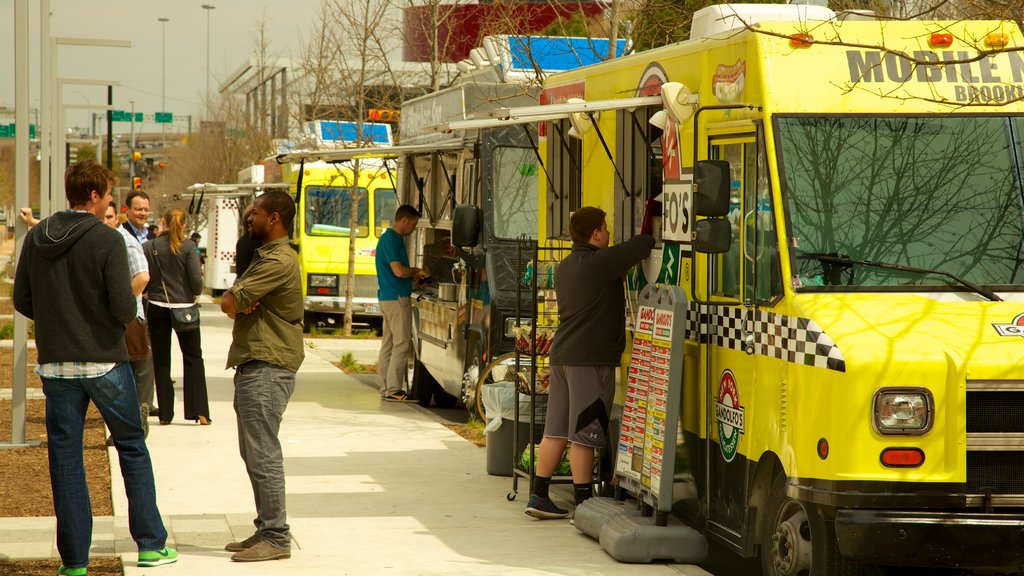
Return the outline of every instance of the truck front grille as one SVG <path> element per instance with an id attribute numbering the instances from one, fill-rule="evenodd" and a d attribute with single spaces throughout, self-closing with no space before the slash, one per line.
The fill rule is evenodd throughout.
<path id="1" fill-rule="evenodd" d="M 1024 493 L 1024 381 L 968 381 L 966 396 L 966 421 L 967 441 L 966 464 L 968 495 L 1013 496 L 1019 499 Z"/>
<path id="2" fill-rule="evenodd" d="M 968 391 L 966 395 L 967 415 L 967 433 L 1001 432 L 1008 433 L 1019 433 L 1024 432 L 1024 393 L 1012 391 Z"/>
<path id="3" fill-rule="evenodd" d="M 967 456 L 967 490 L 969 494 L 1024 494 L 1024 451 L 968 451 Z"/>
<path id="4" fill-rule="evenodd" d="M 371 298 L 376 298 L 378 294 L 378 284 L 376 276 L 360 275 L 356 275 L 354 285 L 354 297 Z M 339 289 L 339 296 L 345 298 L 348 276 L 344 274 L 340 276 Z"/>

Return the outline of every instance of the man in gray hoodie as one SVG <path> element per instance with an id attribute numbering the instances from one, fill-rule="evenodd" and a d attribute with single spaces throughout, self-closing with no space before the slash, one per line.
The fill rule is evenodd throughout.
<path id="1" fill-rule="evenodd" d="M 592 480 L 595 449 L 605 446 L 610 411 L 615 394 L 615 374 L 625 347 L 625 301 L 623 277 L 628 270 L 648 257 L 655 244 L 653 236 L 642 234 L 609 248 L 610 237 L 603 209 L 587 206 L 575 211 L 570 218 L 570 232 L 573 242 L 571 253 L 556 269 L 555 284 L 559 323 L 550 352 L 551 376 L 544 434 L 539 450 L 536 473 L 526 514 L 543 519 L 567 517 L 570 511 L 558 507 L 549 497 L 548 490 L 553 472 L 567 444 L 571 443 L 569 457 L 576 505 L 592 496 Z"/>
<path id="2" fill-rule="evenodd" d="M 69 576 L 85 575 L 91 546 L 92 514 L 82 454 L 85 416 L 90 401 L 96 405 L 110 431 L 117 450 L 129 504 L 129 530 L 139 549 L 138 566 L 152 567 L 176 562 L 177 552 L 166 546 L 167 533 L 158 510 L 151 460 L 145 442 L 135 384 L 124 339 L 124 326 L 136 316 L 137 304 L 131 288 L 127 255 L 120 233 L 102 225 L 101 218 L 111 199 L 114 176 L 107 168 L 90 160 L 72 164 L 65 173 L 65 188 L 70 210 L 58 212 L 30 229 L 18 260 L 13 299 L 16 310 L 34 321 L 40 375 L 46 400 L 46 426 L 51 486 L 57 523 L 57 545 L 63 564 L 57 573 Z"/>

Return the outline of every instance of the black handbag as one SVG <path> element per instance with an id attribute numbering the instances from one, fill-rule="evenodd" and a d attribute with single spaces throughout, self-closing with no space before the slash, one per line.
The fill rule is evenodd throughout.
<path id="1" fill-rule="evenodd" d="M 186 308 L 170 308 L 171 316 L 171 322 L 173 329 L 177 332 L 189 332 L 198 329 L 200 325 L 200 313 L 198 304 L 193 304 Z"/>
<path id="2" fill-rule="evenodd" d="M 171 324 L 173 329 L 177 332 L 190 332 L 200 328 L 200 309 L 198 304 L 194 303 L 190 306 L 169 308 L 171 317 Z M 167 303 L 171 304 L 164 280 L 164 274 L 160 265 L 158 252 L 154 240 L 153 249 L 153 258 L 155 263 L 161 274 L 161 282 Z"/>

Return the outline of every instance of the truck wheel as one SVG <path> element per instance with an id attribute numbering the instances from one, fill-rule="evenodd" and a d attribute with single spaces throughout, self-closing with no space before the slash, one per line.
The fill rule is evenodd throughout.
<path id="1" fill-rule="evenodd" d="M 799 501 L 789 497 L 785 494 L 786 474 L 778 474 L 774 480 L 762 515 L 760 551 L 764 576 L 859 576 L 879 573 L 876 567 L 860 565 L 843 559 L 839 553 L 833 522 L 824 519 L 816 505 Z"/>
<path id="2" fill-rule="evenodd" d="M 416 400 L 420 406 L 425 407 L 429 406 L 431 401 L 434 397 L 436 392 L 440 391 L 440 387 L 423 364 L 419 361 L 414 344 L 410 360 L 410 365 L 408 379 L 410 393 Z"/>
<path id="3" fill-rule="evenodd" d="M 313 312 L 303 312 L 303 333 L 307 334 L 311 332 L 312 328 L 315 324 L 316 316 Z"/>
<path id="4" fill-rule="evenodd" d="M 476 415 L 480 379 L 483 368 L 483 360 L 480 355 L 478 339 L 474 338 L 470 343 L 468 347 L 467 360 L 467 365 L 464 371 L 462 386 L 462 401 L 469 414 L 470 418 L 474 418 Z"/>
<path id="5" fill-rule="evenodd" d="M 434 392 L 434 401 L 437 407 L 445 409 L 455 408 L 458 404 L 459 399 L 455 396 L 448 393 L 442 389 L 439 385 L 435 384 L 437 387 Z"/>

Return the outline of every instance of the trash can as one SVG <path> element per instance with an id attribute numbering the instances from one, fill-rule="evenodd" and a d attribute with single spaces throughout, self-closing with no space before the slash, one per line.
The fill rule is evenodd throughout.
<path id="1" fill-rule="evenodd" d="M 483 401 L 488 420 L 485 430 L 486 438 L 486 470 L 489 475 L 510 477 L 513 473 L 513 461 L 526 447 L 530 442 L 539 443 L 542 437 L 547 404 L 547 395 L 535 395 L 535 414 L 533 434 L 530 429 L 530 395 L 517 393 L 514 382 L 497 382 L 482 386 Z M 515 422 L 515 403 L 517 396 L 520 403 L 519 421 Z M 514 445 L 516 426 L 518 427 L 518 444 Z"/>

